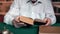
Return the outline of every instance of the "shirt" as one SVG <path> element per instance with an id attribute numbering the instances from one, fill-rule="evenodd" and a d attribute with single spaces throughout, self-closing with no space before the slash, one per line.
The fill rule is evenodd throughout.
<path id="1" fill-rule="evenodd" d="M 27 2 L 30 0 L 14 0 L 14 1 L 11 6 L 9 11 L 8 11 L 4 17 L 4 21 L 7 25 L 8 24 L 12 25 L 12 20 L 18 16 L 24 16 L 29 17 L 33 19 L 37 19 L 35 18 L 43 20 L 45 18 L 50 18 L 51 20 L 51 24 L 52 24 L 56 23 L 56 19 L 53 8 L 51 1 L 52 0 L 39 0 L 35 3 L 34 4 L 30 2 Z"/>

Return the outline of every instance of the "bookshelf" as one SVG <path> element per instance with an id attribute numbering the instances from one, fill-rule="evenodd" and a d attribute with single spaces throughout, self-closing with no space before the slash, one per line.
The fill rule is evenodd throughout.
<path id="1" fill-rule="evenodd" d="M 0 22 L 3 22 L 4 18 L 4 16 L 7 12 L 9 10 L 11 3 L 12 5 L 13 0 L 0 0 Z"/>
<path id="2" fill-rule="evenodd" d="M 60 2 L 53 2 L 53 4 L 54 10 L 56 15 L 60 15 Z"/>
<path id="3" fill-rule="evenodd" d="M 8 10 L 9 10 L 10 6 L 13 1 L 14 0 L 0 0 L 0 15 L 5 15 Z"/>
<path id="4" fill-rule="evenodd" d="M 58 24 L 60 21 L 60 0 L 52 0 L 52 2 L 54 10 L 56 16 L 57 22 Z"/>

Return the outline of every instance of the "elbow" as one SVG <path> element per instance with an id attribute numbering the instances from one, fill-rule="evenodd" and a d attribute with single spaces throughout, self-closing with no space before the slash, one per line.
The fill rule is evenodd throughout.
<path id="1" fill-rule="evenodd" d="M 56 22 L 56 18 L 51 19 L 52 21 L 51 20 L 51 25 L 55 24 Z"/>
<path id="2" fill-rule="evenodd" d="M 12 25 L 12 19 L 9 15 L 5 15 L 4 18 L 4 23 L 11 25 Z"/>
<path id="3" fill-rule="evenodd" d="M 4 23 L 8 24 L 8 20 L 6 14 L 4 17 Z"/>

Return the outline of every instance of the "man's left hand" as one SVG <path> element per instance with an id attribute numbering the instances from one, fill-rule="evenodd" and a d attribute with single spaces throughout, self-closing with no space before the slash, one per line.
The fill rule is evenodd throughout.
<path id="1" fill-rule="evenodd" d="M 51 19 L 50 18 L 46 18 L 42 21 L 46 22 L 45 26 L 47 26 L 51 25 Z"/>

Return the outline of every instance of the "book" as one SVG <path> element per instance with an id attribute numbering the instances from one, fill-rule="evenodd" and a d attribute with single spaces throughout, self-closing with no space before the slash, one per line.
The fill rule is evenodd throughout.
<path id="1" fill-rule="evenodd" d="M 20 16 L 20 21 L 21 21 L 27 24 L 32 25 L 36 24 L 37 25 L 45 25 L 46 23 L 42 20 L 39 19 L 35 20 L 32 19 L 24 16 Z"/>

